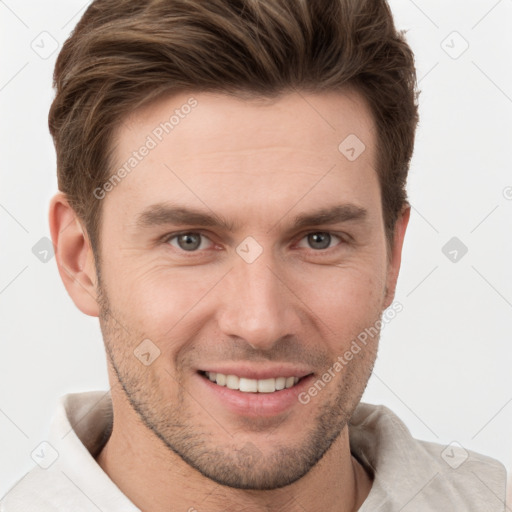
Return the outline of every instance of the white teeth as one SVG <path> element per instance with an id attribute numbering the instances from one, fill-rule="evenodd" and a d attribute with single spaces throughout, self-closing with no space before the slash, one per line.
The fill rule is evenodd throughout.
<path id="1" fill-rule="evenodd" d="M 227 377 L 226 375 L 226 385 L 229 389 L 238 390 L 239 388 L 239 381 L 240 379 L 236 376 L 232 375 L 228 375 Z"/>
<path id="2" fill-rule="evenodd" d="M 277 390 L 281 390 L 285 388 L 286 384 L 286 378 L 284 377 L 280 377 L 275 379 L 275 389 Z"/>
<path id="3" fill-rule="evenodd" d="M 205 372 L 208 379 L 221 386 L 225 386 L 230 389 L 237 390 L 244 392 L 249 392 L 270 393 L 294 386 L 300 380 L 299 377 L 283 377 L 263 379 L 251 379 L 240 377 L 233 375 L 229 375 L 213 372 Z"/>
<path id="4" fill-rule="evenodd" d="M 245 392 L 257 392 L 258 390 L 258 381 L 254 379 L 240 378 L 239 381 L 239 390 Z"/>
<path id="5" fill-rule="evenodd" d="M 257 391 L 259 392 L 266 393 L 270 393 L 275 391 L 276 389 L 276 379 L 272 378 L 267 378 L 269 379 L 263 379 L 256 381 L 257 383 Z"/>

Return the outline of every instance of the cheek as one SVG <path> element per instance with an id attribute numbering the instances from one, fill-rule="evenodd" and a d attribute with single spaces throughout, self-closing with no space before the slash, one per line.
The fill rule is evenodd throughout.
<path id="1" fill-rule="evenodd" d="M 121 314 L 127 324 L 164 347 L 186 330 L 195 329 L 198 319 L 194 317 L 194 312 L 201 307 L 201 302 L 207 299 L 209 293 L 221 279 L 224 272 L 213 268 L 201 271 L 191 266 L 172 268 L 157 262 L 142 266 L 132 265 L 119 266 L 115 269 L 111 267 L 109 294 L 112 306 Z"/>
<path id="2" fill-rule="evenodd" d="M 311 273 L 297 281 L 297 285 L 300 290 L 299 296 L 305 298 L 305 302 L 309 308 L 321 321 L 319 325 L 326 339 L 347 340 L 355 336 L 377 320 L 382 310 L 384 302 L 385 278 L 384 270 L 377 265 L 355 266 L 333 267 L 327 268 Z"/>

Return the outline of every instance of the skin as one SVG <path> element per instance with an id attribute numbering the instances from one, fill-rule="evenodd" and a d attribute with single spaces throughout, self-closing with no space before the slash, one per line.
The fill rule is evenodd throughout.
<path id="1" fill-rule="evenodd" d="M 140 510 L 255 511 L 357 511 L 371 490 L 371 477 L 350 453 L 348 422 L 370 378 L 377 351 L 377 335 L 305 406 L 297 400 L 279 414 L 235 413 L 207 386 L 197 371 L 226 363 L 261 369 L 281 363 L 297 365 L 319 378 L 347 349 L 360 332 L 373 325 L 393 300 L 410 209 L 406 206 L 397 220 L 390 252 L 387 248 L 376 164 L 374 120 L 365 102 L 357 92 L 350 90 L 326 94 L 286 94 L 272 101 L 244 101 L 230 96 L 205 93 L 175 95 L 139 109 L 121 122 L 116 133 L 116 163 L 120 167 L 158 125 L 192 96 L 199 103 L 102 201 L 100 282 L 86 231 L 61 192 L 51 200 L 50 223 L 59 271 L 68 292 L 82 313 L 99 317 L 106 348 L 114 414 L 114 431 L 96 461 Z M 236 223 L 231 229 L 209 226 L 166 224 L 139 227 L 136 220 L 145 207 L 163 201 L 201 210 Z M 351 204 L 366 210 L 365 218 L 294 228 L 294 216 L 338 204 Z M 356 134 L 367 148 L 355 161 L 349 161 L 337 148 L 349 134 Z M 135 348 L 147 338 L 161 353 L 148 367 L 133 355 Z M 250 235 L 263 250 L 256 260 L 248 264 L 235 250 Z M 198 234 L 192 252 L 171 235 L 185 232 Z M 308 235 L 322 232 L 325 245 Z"/>

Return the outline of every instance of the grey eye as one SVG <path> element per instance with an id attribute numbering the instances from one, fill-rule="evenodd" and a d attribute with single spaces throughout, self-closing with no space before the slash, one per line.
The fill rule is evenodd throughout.
<path id="1" fill-rule="evenodd" d="M 198 252 L 210 248 L 215 244 L 205 235 L 199 232 L 183 232 L 167 236 L 166 242 L 180 251 L 193 252 Z"/>
<path id="2" fill-rule="evenodd" d="M 316 233 L 312 233 L 308 235 L 308 242 L 312 248 L 317 249 L 325 249 L 329 247 L 331 240 L 331 234 L 324 232 L 318 232 Z"/>
<path id="3" fill-rule="evenodd" d="M 193 251 L 200 247 L 201 243 L 201 235 L 196 233 L 184 233 L 186 234 L 177 235 L 177 241 L 180 248 L 187 251 Z"/>

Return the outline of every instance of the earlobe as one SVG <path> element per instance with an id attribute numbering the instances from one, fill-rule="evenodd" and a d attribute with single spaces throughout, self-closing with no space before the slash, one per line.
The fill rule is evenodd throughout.
<path id="1" fill-rule="evenodd" d="M 70 206 L 65 194 L 59 192 L 51 200 L 49 210 L 49 223 L 52 240 L 55 247 L 55 255 L 60 276 L 68 293 L 77 307 L 84 313 L 91 316 L 99 316 L 99 309 L 97 301 L 97 279 L 92 250 L 88 237 L 75 212 Z"/>
<path id="2" fill-rule="evenodd" d="M 394 235 L 390 258 L 389 259 L 387 275 L 386 296 L 385 298 L 384 309 L 390 306 L 394 298 L 401 262 L 401 258 L 404 239 L 410 216 L 411 207 L 408 205 L 403 208 L 395 224 Z"/>

